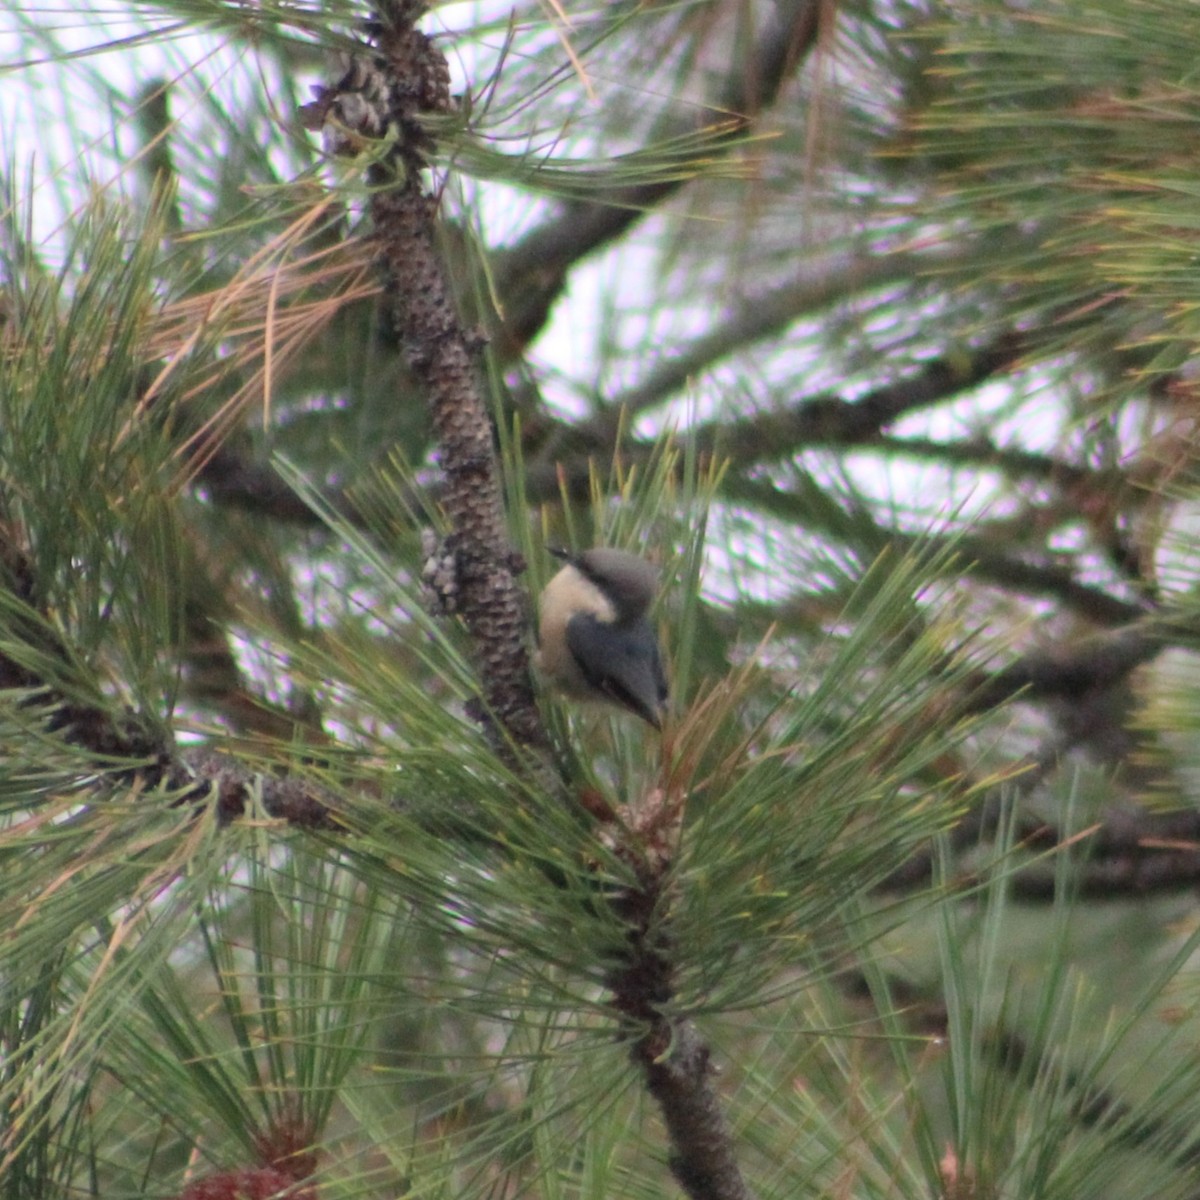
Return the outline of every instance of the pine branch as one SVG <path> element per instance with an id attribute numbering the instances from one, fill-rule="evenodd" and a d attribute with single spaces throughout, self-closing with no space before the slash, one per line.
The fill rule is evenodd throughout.
<path id="1" fill-rule="evenodd" d="M 1122 495 L 1130 489 L 1128 480 L 1120 469 L 1093 470 L 1054 456 L 1007 446 L 999 446 L 984 435 L 963 440 L 946 441 L 917 437 L 893 437 L 882 434 L 866 444 L 886 455 L 954 465 L 993 468 L 1011 479 L 1032 478 L 1046 481 L 1068 490 L 1077 489 Z"/>
<path id="2" fill-rule="evenodd" d="M 165 229 L 173 237 L 182 231 L 183 222 L 177 195 L 178 172 L 172 156 L 170 139 L 174 128 L 170 113 L 170 83 L 161 79 L 154 79 L 146 83 L 139 94 L 135 111 L 144 149 L 136 159 L 151 191 L 156 189 L 166 193 L 170 188 L 171 202 L 163 211 Z"/>
<path id="3" fill-rule="evenodd" d="M 1196 636 L 1177 622 L 1165 617 L 1143 621 L 1134 627 L 1116 629 L 1067 646 L 1026 654 L 985 679 L 971 692 L 966 711 L 979 712 L 994 708 L 1019 695 L 1025 698 L 1078 700 L 1093 692 L 1114 686 L 1136 668 L 1151 660 L 1170 645 L 1194 645 Z"/>
<path id="4" fill-rule="evenodd" d="M 972 537 L 949 535 L 944 548 L 957 550 L 956 562 L 963 574 L 1012 593 L 1053 597 L 1065 608 L 1100 625 L 1124 626 L 1146 615 L 1150 608 L 1149 601 L 1128 601 L 1078 580 L 1072 567 L 1020 557 L 996 549 L 990 542 Z M 726 498 L 788 521 L 819 529 L 876 552 L 890 546 L 902 554 L 937 547 L 939 539 L 917 536 L 875 525 L 865 511 L 838 514 L 835 524 L 827 527 L 818 520 L 808 496 L 798 495 L 769 482 L 730 473 L 723 480 Z"/>
<path id="5" fill-rule="evenodd" d="M 1082 640 L 1069 647 L 1026 654 L 990 676 L 967 680 L 961 713 L 984 712 L 1014 699 L 1067 701 L 1075 708 L 1126 681 L 1129 674 L 1172 646 L 1192 646 L 1196 639 L 1188 624 L 1165 616 Z M 1175 891 L 1193 886 L 1200 878 L 1200 815 L 1190 810 L 1165 813 L 1136 809 L 1111 811 L 1086 837 L 1086 857 L 1074 873 L 1072 884 L 1084 898 L 1111 899 Z M 968 849 L 997 830 L 1003 807 L 995 797 L 976 806 L 953 830 L 950 840 L 954 850 Z M 1011 882 L 1013 897 L 1032 902 L 1053 902 L 1059 884 L 1055 870 L 1039 862 L 1014 873 Z M 882 884 L 883 891 L 900 892 L 927 886 L 933 874 L 934 856 L 931 848 L 914 855 Z M 1018 832 L 1023 847 L 1048 852 L 1075 840 L 1036 817 L 1023 820 Z M 1035 757 L 1016 785 L 1026 795 L 1060 762 L 1064 747 L 1056 743 Z"/>
<path id="6" fill-rule="evenodd" d="M 1191 891 L 1200 883 L 1200 843 L 1196 848 L 1173 850 L 1161 847 L 1134 847 L 1126 854 L 1090 861 L 1073 874 L 1071 889 L 1081 899 L 1109 901 Z M 1009 888 L 1013 899 L 1028 903 L 1053 904 L 1059 896 L 1060 882 L 1057 872 L 1052 868 L 1031 868 L 1015 873 Z"/>
<path id="7" fill-rule="evenodd" d="M 1109 900 L 1191 889 L 1200 881 L 1200 813 L 1190 809 L 1167 813 L 1130 809 L 1111 812 L 1089 833 L 1082 847 L 1088 858 L 1079 864 L 1071 885 L 1082 898 Z M 1013 898 L 1033 902 L 1052 902 L 1058 889 L 1055 873 L 1040 866 L 1018 872 L 1011 881 Z M 1025 840 L 1031 849 L 1055 848 L 1070 840 L 1062 832 L 1044 824 L 1039 835 Z"/>
<path id="8" fill-rule="evenodd" d="M 371 168 L 372 207 L 395 325 L 411 369 L 428 396 L 445 476 L 441 498 L 452 524 L 452 552 L 457 565 L 457 601 L 480 660 L 486 701 L 510 739 L 543 752 L 549 745 L 533 700 L 524 640 L 524 615 L 513 576 L 487 410 L 479 390 L 473 359 L 477 347 L 457 315 L 434 235 L 436 203 L 420 186 L 430 142 L 418 119 L 422 113 L 447 111 L 450 105 L 445 58 L 413 24 L 424 8 L 410 0 L 397 0 L 382 8 L 370 31 L 381 53 L 369 61 L 359 60 L 334 89 L 325 90 L 304 115 L 310 127 L 321 127 L 330 116 L 362 136 L 377 138 L 390 129 L 399 133 L 389 162 Z M 644 884 L 622 906 L 630 920 L 632 949 L 628 965 L 613 979 L 614 1007 L 650 1028 L 635 1044 L 650 1090 L 662 1108 L 674 1149 L 672 1160 L 676 1175 L 694 1200 L 746 1200 L 748 1194 L 736 1165 L 731 1139 L 710 1081 L 709 1051 L 689 1024 L 664 1018 L 659 1006 L 670 998 L 670 962 L 648 931 L 659 897 L 666 861 L 647 869 L 647 847 L 630 843 L 626 855 L 640 865 Z"/>
<path id="9" fill-rule="evenodd" d="M 915 375 L 877 389 L 852 402 L 830 395 L 812 397 L 783 412 L 762 412 L 732 421 L 713 421 L 697 426 L 692 435 L 703 453 L 723 455 L 737 467 L 779 461 L 815 445 L 885 444 L 888 448 L 909 446 L 910 442 L 876 443 L 881 431 L 904 414 L 954 398 L 1017 363 L 1027 348 L 1023 339 L 1007 335 L 965 359 L 959 356 L 929 363 Z M 683 385 L 692 371 L 675 372 L 675 359 L 654 380 L 616 398 L 601 418 L 579 425 L 542 417 L 526 423 L 527 436 L 541 447 L 554 447 L 554 459 L 530 446 L 526 470 L 526 491 L 533 502 L 555 499 L 563 494 L 586 500 L 590 494 L 592 458 L 614 456 L 622 413 L 631 414 L 669 395 L 666 376 L 670 374 L 673 389 Z M 207 453 L 197 478 L 215 502 L 235 505 L 291 524 L 318 525 L 317 515 L 267 463 L 255 462 L 226 441 Z M 623 447 L 622 456 L 629 464 L 647 461 L 655 452 L 655 442 L 634 440 Z M 326 489 L 327 505 L 353 522 L 356 515 L 340 490 Z M 1028 474 L 1051 469 L 1025 463 Z"/>
<path id="10" fill-rule="evenodd" d="M 810 397 L 783 411 L 764 411 L 733 420 L 715 420 L 697 425 L 690 435 L 702 453 L 721 456 L 737 469 L 781 461 L 814 446 L 874 446 L 884 429 L 904 415 L 953 399 L 1018 364 L 1031 347 L 1029 338 L 1007 334 L 968 356 L 958 355 L 932 361 L 912 375 L 876 389 L 852 402 L 831 394 Z M 593 455 L 612 457 L 622 415 L 635 415 L 648 401 L 668 398 L 667 375 L 672 377 L 674 387 L 682 386 L 692 370 L 676 373 L 674 359 L 649 382 L 617 397 L 601 416 L 581 426 L 540 420 L 529 427 L 542 444 L 555 448 L 555 461 L 528 453 L 527 488 L 532 499 L 546 499 L 566 493 L 585 499 L 590 485 L 590 465 Z M 654 442 L 634 440 L 621 453 L 630 464 L 644 460 L 654 452 Z"/>
<path id="11" fill-rule="evenodd" d="M 620 189 L 598 199 L 567 204 L 559 217 L 536 230 L 496 259 L 494 274 L 505 317 L 504 336 L 500 350 L 514 356 L 541 331 L 554 304 L 563 291 L 571 268 L 585 257 L 616 240 L 647 214 L 674 196 L 687 181 L 683 177 Z M 779 0 L 778 17 L 763 34 L 751 63 L 735 75 L 725 95 L 718 98 L 707 115 L 728 128 L 724 140 L 733 147 L 758 113 L 773 104 L 780 89 L 817 42 L 823 6 L 821 0 Z"/>
<path id="12" fill-rule="evenodd" d="M 1007 333 L 986 346 L 967 355 L 957 355 L 931 361 L 914 374 L 878 388 L 853 401 L 830 395 L 812 397 L 783 412 L 764 412 L 730 422 L 711 422 L 697 427 L 695 435 L 705 452 L 729 455 L 735 467 L 787 459 L 802 449 L 818 446 L 871 445 L 881 432 L 901 417 L 960 396 L 1019 363 L 1031 346 L 1030 339 Z"/>
<path id="13" fill-rule="evenodd" d="M 1057 600 L 1065 608 L 1101 625 L 1118 625 L 1128 623 L 1146 615 L 1146 604 L 1127 601 L 1095 587 L 1079 582 L 1073 568 L 1048 562 L 1032 561 L 994 550 L 991 546 L 971 538 L 962 540 L 960 544 L 970 575 L 1000 588 L 1021 594 L 1046 596 Z"/>
<path id="14" fill-rule="evenodd" d="M 1114 901 L 1191 890 L 1200 882 L 1200 813 L 1191 810 L 1163 813 L 1128 808 L 1108 813 L 1087 835 L 1080 848 L 1087 857 L 1073 867 L 1069 885 L 1073 893 L 1083 899 Z M 1046 856 L 1079 843 L 1078 832 L 1065 833 L 1040 819 L 1024 818 L 1017 831 L 1022 848 L 1038 854 L 1038 861 L 1011 871 L 1006 884 L 1014 900 L 1047 905 L 1060 899 L 1061 877 L 1052 860 L 1047 864 Z M 956 850 L 968 850 L 997 830 L 1003 810 L 999 801 L 987 801 L 968 814 L 951 833 L 950 844 Z M 932 849 L 915 854 L 879 886 L 882 893 L 904 893 L 929 887 L 935 867 Z M 1022 792 L 1027 792 L 1053 763 L 1048 760 L 1028 776 L 1021 778 Z M 983 882 L 976 874 L 963 874 L 954 879 L 955 888 L 968 891 Z"/>
<path id="15" fill-rule="evenodd" d="M 635 817 L 627 813 L 619 828 L 620 853 L 633 867 L 640 884 L 616 901 L 617 909 L 630 927 L 629 954 L 624 964 L 609 977 L 614 1007 L 640 1031 L 631 1050 L 633 1060 L 642 1068 L 649 1092 L 659 1104 L 672 1146 L 670 1166 L 679 1184 L 692 1200 L 751 1200 L 753 1195 L 743 1179 L 734 1150 L 734 1140 L 715 1088 L 710 1048 L 689 1020 L 665 1014 L 674 994 L 670 936 L 656 920 L 668 882 L 671 834 L 681 810 L 663 793 L 654 793 L 645 811 Z"/>
<path id="16" fill-rule="evenodd" d="M 369 31 L 378 52 L 355 59 L 346 75 L 332 88 L 324 90 L 302 115 L 309 128 L 321 129 L 331 118 L 342 131 L 333 134 L 335 152 L 350 153 L 359 147 L 356 138 L 374 140 L 396 135 L 386 158 L 370 167 L 371 206 L 392 320 L 410 369 L 427 398 L 440 451 L 444 482 L 440 498 L 451 524 L 457 575 L 457 606 L 470 635 L 479 664 L 486 714 L 500 724 L 505 741 L 547 752 L 548 742 L 535 702 L 525 638 L 527 619 L 515 578 L 518 565 L 510 549 L 488 411 L 480 387 L 476 360 L 481 344 L 459 317 L 434 231 L 438 202 L 422 186 L 432 143 L 421 121 L 425 116 L 453 111 L 446 58 L 413 23 L 424 11 L 422 4 L 398 0 L 382 5 Z"/>
<path id="17" fill-rule="evenodd" d="M 639 1045 L 638 1054 L 643 1061 L 649 1090 L 660 1106 L 675 1150 L 671 1158 L 672 1171 L 687 1194 L 695 1200 L 750 1200 L 752 1194 L 745 1183 L 732 1150 L 732 1137 L 715 1090 L 709 1048 L 689 1021 L 677 1021 L 669 1028 L 669 1049 L 655 1057 L 651 1052 L 668 1030 L 656 1029 Z"/>
<path id="18" fill-rule="evenodd" d="M 294 827 L 312 831 L 344 828 L 334 814 L 332 795 L 308 781 L 290 778 L 278 778 L 250 770 L 229 756 L 200 747 L 184 750 L 170 762 L 167 769 L 168 781 L 174 788 L 190 784 L 190 790 L 183 799 L 184 803 L 214 799 L 219 820 L 226 824 L 243 816 L 257 799 L 267 814 Z"/>
<path id="19" fill-rule="evenodd" d="M 247 456 L 231 441 L 224 441 L 214 446 L 204 445 L 202 462 L 194 478 L 213 502 L 245 509 L 260 516 L 302 527 L 321 528 L 325 523 L 319 514 L 279 474 L 270 464 Z M 354 513 L 341 490 L 326 488 L 321 494 L 329 509 L 350 520 L 354 520 Z"/>
<path id="20" fill-rule="evenodd" d="M 129 710 L 119 713 L 100 703 L 90 703 L 68 695 L 57 678 L 44 678 L 9 654 L 0 652 L 0 690 L 32 693 L 34 698 L 25 704 L 34 720 L 38 711 L 46 711 L 45 729 L 71 746 L 93 755 L 95 761 L 80 771 L 89 777 L 128 782 L 149 791 L 161 787 L 180 792 L 180 805 L 206 803 L 215 797 L 219 819 L 225 823 L 243 814 L 257 798 L 268 813 L 298 827 L 317 830 L 336 827 L 328 794 L 308 782 L 273 777 L 249 770 L 227 756 L 199 747 L 178 752 L 157 724 Z M 35 652 L 43 663 L 61 665 L 63 678 L 69 676 L 74 657 L 69 646 L 46 619 L 39 620 L 31 605 L 36 589 L 32 561 L 9 526 L 9 539 L 0 549 L 0 562 L 6 590 L 28 607 L 28 617 L 19 628 L 9 629 L 10 636 Z"/>
<path id="21" fill-rule="evenodd" d="M 140 765 L 130 771 L 147 768 L 152 779 L 159 778 L 170 757 L 168 747 L 160 732 L 129 714 L 119 720 L 104 706 L 66 693 L 55 678 L 43 678 L 26 663 L 38 660 L 62 678 L 70 677 L 74 655 L 48 619 L 34 608 L 38 590 L 34 565 L 19 529 L 8 523 L 3 528 L 4 541 L 0 546 L 0 578 L 3 588 L 26 610 L 14 616 L 6 632 L 10 640 L 31 651 L 22 662 L 12 655 L 0 651 L 0 691 L 28 692 L 37 697 L 22 706 L 32 709 L 34 705 L 47 711 L 46 728 L 65 742 L 89 751 L 110 768 L 112 760 L 132 760 Z"/>
<path id="22" fill-rule="evenodd" d="M 636 416 L 659 405 L 687 386 L 688 381 L 721 361 L 787 329 L 802 316 L 823 310 L 846 297 L 893 283 L 911 281 L 931 265 L 928 255 L 883 252 L 876 255 L 850 256 L 827 265 L 815 279 L 810 269 L 803 277 L 745 301 L 737 311 L 724 316 L 712 331 L 667 354 L 646 379 L 619 395 L 606 406 L 605 414 L 582 429 L 599 438 L 611 440 L 616 425 L 626 416 Z M 810 438 L 830 422 L 825 407 L 833 407 L 833 399 L 806 401 L 794 411 L 808 414 L 807 421 L 818 420 L 818 425 L 808 424 Z M 861 418 L 870 408 L 858 401 L 847 408 Z M 952 377 L 967 373 L 955 363 L 945 372 Z M 862 435 L 847 433 L 848 441 Z"/>

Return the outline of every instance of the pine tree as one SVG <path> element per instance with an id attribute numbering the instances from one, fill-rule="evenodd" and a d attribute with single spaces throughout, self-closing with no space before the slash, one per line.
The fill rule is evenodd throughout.
<path id="1" fill-rule="evenodd" d="M 0 1197 L 21 1198 L 494 1197 L 1186 1198 L 1200 1190 L 1192 889 L 1200 875 L 1196 780 L 1195 243 L 1200 35 L 1191 0 L 865 0 L 425 9 L 415 0 L 305 7 L 165 0 L 124 10 L 23 6 L 8 13 L 8 155 L 0 276 Z M 667 651 L 672 697 L 664 729 L 555 695 L 532 666 L 537 597 L 558 565 L 550 550 L 631 549 L 662 568 L 654 619 Z"/>

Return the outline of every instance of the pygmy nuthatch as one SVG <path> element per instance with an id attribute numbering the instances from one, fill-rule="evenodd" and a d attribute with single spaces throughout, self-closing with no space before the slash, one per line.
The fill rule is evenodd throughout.
<path id="1" fill-rule="evenodd" d="M 568 563 L 549 582 L 541 597 L 538 666 L 542 673 L 565 693 L 579 699 L 602 700 L 627 708 L 659 730 L 669 691 L 657 638 L 647 615 L 660 575 L 650 562 L 624 551 L 604 547 L 588 550 L 576 556 L 560 550 L 550 551 Z"/>

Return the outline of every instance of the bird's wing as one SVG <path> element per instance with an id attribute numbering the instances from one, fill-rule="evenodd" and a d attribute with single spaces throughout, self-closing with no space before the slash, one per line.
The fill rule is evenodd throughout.
<path id="1" fill-rule="evenodd" d="M 606 624 L 587 612 L 574 615 L 566 626 L 567 646 L 589 685 L 616 703 L 641 717 L 656 728 L 661 728 L 661 713 L 667 699 L 667 684 L 656 635 L 648 620 L 643 619 L 623 625 Z"/>

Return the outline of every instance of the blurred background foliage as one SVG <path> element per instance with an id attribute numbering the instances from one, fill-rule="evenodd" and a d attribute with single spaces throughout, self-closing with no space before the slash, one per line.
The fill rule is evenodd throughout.
<path id="1" fill-rule="evenodd" d="M 675 963 L 674 1007 L 711 1038 L 743 1168 L 760 1197 L 1194 1197 L 1200 1189 L 1195 886 L 1200 877 L 1196 347 L 1200 26 L 1192 0 L 704 0 L 567 4 L 445 4 L 424 20 L 450 62 L 459 109 L 432 123 L 443 249 L 464 316 L 489 339 L 480 368 L 531 598 L 550 575 L 547 545 L 626 544 L 661 562 L 675 713 L 666 738 L 543 698 L 556 752 L 580 789 L 618 802 L 670 783 L 687 801 L 663 924 Z M 605 899 L 628 884 L 629 865 L 581 814 L 514 774 L 470 714 L 478 683 L 463 630 L 424 608 L 422 530 L 443 530 L 434 433 L 382 305 L 360 160 L 333 160 L 296 114 L 354 46 L 365 9 L 189 0 L 63 9 L 34 2 L 4 9 L 0 284 L 0 1196 L 426 1196 L 653 1197 L 672 1193 L 664 1130 L 628 1058 L 606 988 L 629 934 Z M 317 792 L 332 820 L 301 820 L 271 800 L 280 779 Z M 232 814 L 231 777 L 251 796 Z"/>

